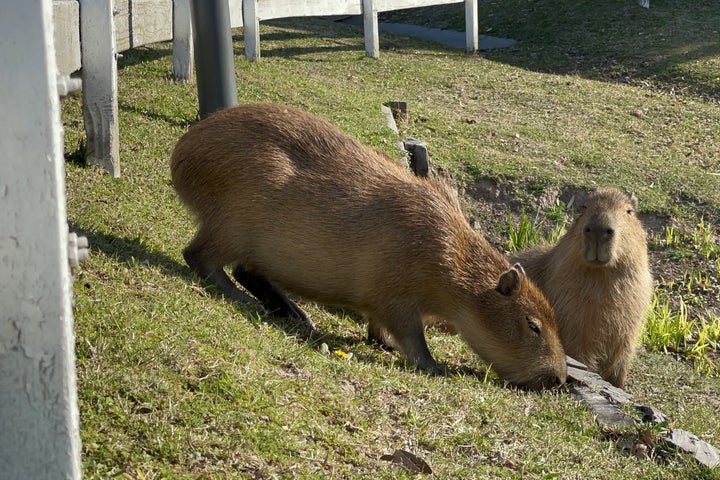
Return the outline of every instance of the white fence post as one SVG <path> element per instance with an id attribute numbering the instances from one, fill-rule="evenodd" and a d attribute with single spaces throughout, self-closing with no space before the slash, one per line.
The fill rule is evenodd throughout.
<path id="1" fill-rule="evenodd" d="M 173 0 L 173 17 L 172 21 L 173 37 L 173 75 L 176 80 L 185 81 L 192 81 L 193 61 L 192 32 L 191 24 L 190 0 Z"/>
<path id="2" fill-rule="evenodd" d="M 257 0 L 242 0 L 242 6 L 243 26 L 245 46 L 245 55 L 247 59 L 252 61 L 259 60 L 261 54 L 260 47 L 259 20 L 257 14 Z"/>
<path id="3" fill-rule="evenodd" d="M 363 19 L 366 56 L 373 58 L 379 58 L 379 37 L 377 12 L 373 0 L 362 0 Z"/>
<path id="4" fill-rule="evenodd" d="M 479 44 L 478 33 L 478 19 L 477 0 L 465 0 L 466 40 L 466 47 L 467 53 L 472 54 L 477 53 Z"/>
<path id="5" fill-rule="evenodd" d="M 0 477 L 5 480 L 81 479 L 79 428 L 70 296 L 71 286 L 68 259 L 68 237 L 65 206 L 63 143 L 56 79 L 57 66 L 53 42 L 52 0 L 26 0 L 0 3 L 0 104 L 3 110 L 0 120 L 0 287 L 0 446 Z"/>
<path id="6" fill-rule="evenodd" d="M 86 157 L 89 163 L 103 166 L 114 177 L 120 177 L 119 152 L 119 143 L 116 48 L 112 4 L 112 0 L 80 0 L 83 97 L 83 113 L 87 140 L 86 147 Z"/>

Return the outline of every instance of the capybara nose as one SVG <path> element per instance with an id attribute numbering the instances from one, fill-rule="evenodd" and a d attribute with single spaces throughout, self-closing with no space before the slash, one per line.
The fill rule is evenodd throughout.
<path id="1" fill-rule="evenodd" d="M 615 232 L 613 228 L 609 227 L 587 227 L 583 230 L 586 236 L 592 238 L 604 239 L 608 239 L 613 237 Z"/>
<path id="2" fill-rule="evenodd" d="M 554 386 L 558 387 L 564 384 L 565 382 L 565 380 L 558 376 L 556 376 L 554 382 Z"/>

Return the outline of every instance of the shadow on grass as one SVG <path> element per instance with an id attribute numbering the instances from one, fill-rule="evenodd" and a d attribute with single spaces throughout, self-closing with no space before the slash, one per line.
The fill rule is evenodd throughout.
<path id="1" fill-rule="evenodd" d="M 118 108 L 122 111 L 132 113 L 145 117 L 152 120 L 163 122 L 171 126 L 177 127 L 184 130 L 189 128 L 193 124 L 200 120 L 199 113 L 192 118 L 180 119 L 157 113 L 156 111 L 150 111 L 146 109 L 140 108 L 133 104 L 122 102 L 118 102 Z"/>
<path id="2" fill-rule="evenodd" d="M 349 51 L 364 55 L 363 36 L 362 30 L 352 27 L 339 28 L 330 22 L 311 22 L 302 19 L 278 20 L 263 22 L 278 27 L 297 26 L 297 30 L 284 30 L 260 34 L 260 41 L 261 57 L 295 58 L 316 53 Z M 244 57 L 244 38 L 242 34 L 232 36 L 236 46 L 235 55 Z M 324 43 L 308 45 L 312 39 L 319 39 Z M 303 46 L 298 46 L 297 43 L 303 43 Z M 240 48 L 236 47 L 240 42 Z M 331 61 L 330 56 L 327 61 Z"/>
<path id="3" fill-rule="evenodd" d="M 537 9 L 529 11 L 523 25 L 515 24 L 516 32 L 522 43 L 521 48 L 495 52 L 487 57 L 497 59 L 530 70 L 552 73 L 579 75 L 586 78 L 622 83 L 648 82 L 656 88 L 675 93 L 683 92 L 709 99 L 720 100 L 720 84 L 715 77 L 707 78 L 692 68 L 693 63 L 720 56 L 720 43 L 712 32 L 720 18 L 716 5 L 711 10 L 709 2 L 699 2 L 688 8 L 687 4 L 671 0 L 655 2 L 649 10 L 633 4 L 612 6 L 598 2 L 588 8 L 587 2 L 568 4 L 559 9 L 550 1 L 542 2 Z M 540 25 L 536 30 L 526 29 L 528 24 Z"/>
<path id="4" fill-rule="evenodd" d="M 165 254 L 152 249 L 140 238 L 127 238 L 92 230 L 88 230 L 77 224 L 71 223 L 69 226 L 70 230 L 87 238 L 90 246 L 91 251 L 99 251 L 121 263 L 132 265 L 136 264 L 153 266 L 157 267 L 167 274 L 178 277 L 190 284 L 201 284 L 210 297 L 224 300 L 222 293 L 216 288 L 201 281 L 191 269 Z M 311 332 L 302 321 L 294 318 L 277 317 L 267 313 L 259 304 L 253 305 L 235 303 L 236 307 L 248 318 L 259 318 L 264 322 L 280 329 L 288 335 L 309 343 L 315 348 L 319 349 L 321 344 L 325 343 L 334 348 L 346 348 L 357 344 L 357 337 L 346 337 L 325 331 Z"/>
<path id="5" fill-rule="evenodd" d="M 162 46 L 141 46 L 132 48 L 121 53 L 122 57 L 118 59 L 117 68 L 120 70 L 126 67 L 160 59 L 168 56 L 172 56 L 173 51 L 171 42 L 165 42 L 167 43 L 156 44 Z"/>
<path id="6" fill-rule="evenodd" d="M 587 78 L 620 83 L 644 83 L 651 87 L 674 93 L 681 92 L 716 101 L 720 100 L 720 83 L 717 79 L 717 64 L 696 68 L 703 62 L 718 62 L 720 51 L 717 26 L 720 21 L 720 11 L 715 0 L 699 0 L 689 5 L 683 0 L 652 0 L 649 9 L 641 8 L 635 0 L 610 3 L 605 2 L 542 0 L 533 2 L 510 0 L 503 2 L 492 1 L 479 4 L 479 30 L 481 34 L 510 38 L 519 42 L 513 47 L 489 51 L 482 54 L 486 58 L 536 72 L 577 75 Z M 383 13 L 380 18 L 384 21 L 463 31 L 465 27 L 463 4 L 453 4 Z"/>

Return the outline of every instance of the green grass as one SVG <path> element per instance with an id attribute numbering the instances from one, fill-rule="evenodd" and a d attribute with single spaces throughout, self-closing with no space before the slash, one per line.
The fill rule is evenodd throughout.
<path id="1" fill-rule="evenodd" d="M 312 343 L 299 338 L 294 323 L 263 316 L 256 309 L 228 304 L 215 291 L 205 291 L 184 264 L 180 252 L 194 233 L 193 221 L 176 198 L 169 179 L 168 158 L 177 139 L 197 117 L 196 85 L 172 82 L 171 45 L 161 44 L 124 53 L 119 68 L 121 157 L 122 178 L 112 180 L 101 169 L 81 166 L 82 130 L 79 98 L 63 101 L 66 143 L 68 215 L 71 228 L 89 237 L 92 255 L 75 276 L 75 326 L 84 478 L 417 478 L 379 458 L 401 447 L 428 461 L 436 478 L 718 478 L 718 472 L 700 468 L 690 456 L 672 454 L 653 444 L 647 460 L 623 453 L 622 442 L 642 443 L 642 429 L 615 430 L 598 427 L 587 408 L 563 390 L 539 393 L 519 391 L 503 384 L 458 338 L 430 330 L 427 339 L 436 358 L 452 367 L 450 376 L 430 377 L 407 368 L 399 355 L 364 344 L 364 325 L 350 312 L 301 303 L 326 336 Z M 678 53 L 676 65 L 692 64 L 696 88 L 678 88 L 677 94 L 548 66 L 567 57 L 541 30 L 552 27 L 538 22 L 534 44 L 545 65 L 534 69 L 518 60 L 524 49 L 472 57 L 426 42 L 383 34 L 380 60 L 366 59 L 359 29 L 312 20 L 293 20 L 261 25 L 263 60 L 252 64 L 237 56 L 238 100 L 285 102 L 323 116 L 369 145 L 394 153 L 395 135 L 385 127 L 379 104 L 395 98 L 410 101 L 410 119 L 401 132 L 428 142 L 434 162 L 454 175 L 462 189 L 488 179 L 510 187 L 513 197 L 528 202 L 523 211 L 537 212 L 534 199 L 565 188 L 612 184 L 638 193 L 644 213 L 691 225 L 717 225 L 720 179 L 712 174 L 720 162 L 717 144 L 720 110 L 710 97 L 717 56 L 709 52 L 706 64 L 696 62 L 694 53 Z M 689 362 L 642 349 L 631 371 L 627 390 L 641 403 L 655 406 L 670 416 L 672 424 L 720 446 L 719 379 L 695 370 Z M 502 35 L 520 39 L 542 5 L 553 11 L 555 2 L 513 2 L 495 11 L 508 25 Z M 667 17 L 666 38 L 677 32 L 690 7 Z M 608 59 L 616 42 L 628 43 L 627 36 L 606 34 Z M 720 13 L 704 11 L 705 31 L 713 31 Z M 580 41 L 587 22 L 562 31 Z M 705 342 L 717 342 L 717 327 L 708 328 Z M 579 41 L 576 47 L 589 56 L 594 46 Z M 689 282 L 680 275 L 665 280 L 677 286 Z M 558 212 L 552 209 L 547 224 L 559 221 Z M 499 217 L 499 230 L 507 229 L 505 213 Z M 236 36 L 236 52 L 242 52 L 242 40 Z"/>

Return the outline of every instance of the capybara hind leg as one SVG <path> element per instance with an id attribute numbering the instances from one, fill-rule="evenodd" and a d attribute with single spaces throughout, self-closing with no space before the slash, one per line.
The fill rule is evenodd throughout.
<path id="1" fill-rule="evenodd" d="M 257 303 L 251 297 L 240 291 L 237 287 L 227 275 L 221 266 L 218 267 L 212 266 L 203 259 L 202 250 L 196 247 L 194 241 L 183 251 L 183 255 L 187 263 L 194 272 L 202 279 L 218 287 L 226 298 L 244 304 L 253 304 Z"/>
<path id="2" fill-rule="evenodd" d="M 305 322 L 308 327 L 315 331 L 315 325 L 307 316 L 304 311 L 293 302 L 281 291 L 276 288 L 261 276 L 250 273 L 239 265 L 234 268 L 232 273 L 235 279 L 246 289 L 261 302 L 264 307 L 272 314 L 281 317 L 295 317 Z"/>

